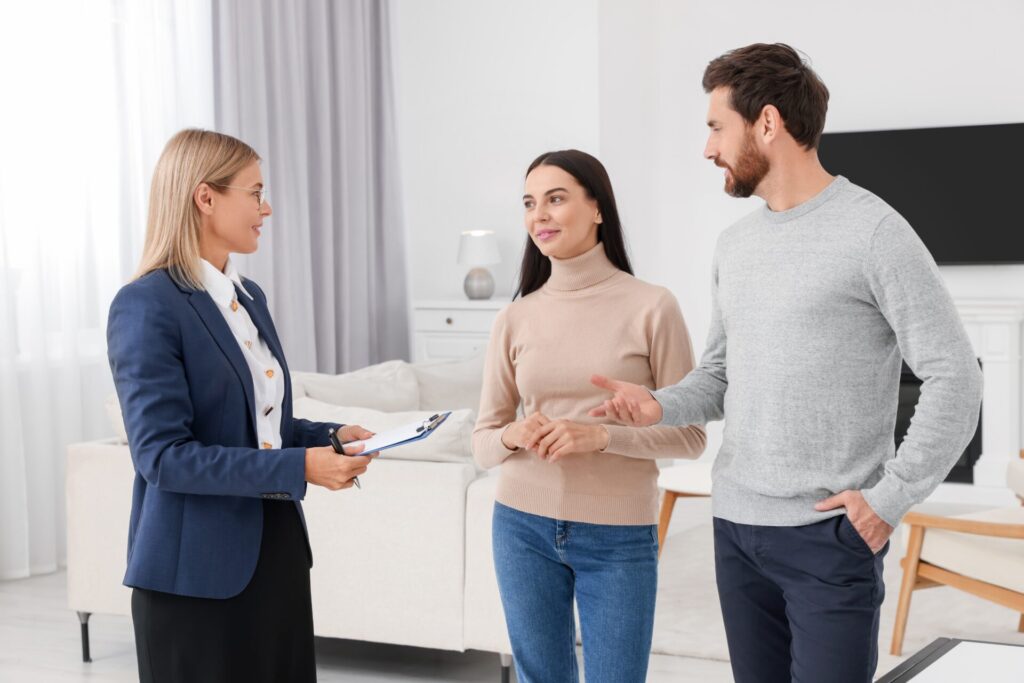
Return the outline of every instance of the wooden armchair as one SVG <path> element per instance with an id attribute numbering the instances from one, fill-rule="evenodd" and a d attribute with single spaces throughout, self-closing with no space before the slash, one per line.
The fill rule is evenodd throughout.
<path id="1" fill-rule="evenodd" d="M 938 586 L 950 586 L 1007 607 L 1021 614 L 1018 629 L 1024 633 L 1024 506 L 1014 506 L 958 516 L 946 517 L 911 512 L 902 520 L 909 528 L 907 552 L 902 561 L 903 574 L 890 654 L 901 655 L 904 635 L 913 591 Z M 1024 505 L 1024 460 L 1016 460 L 1011 463 L 1008 475 L 1009 484 Z"/>

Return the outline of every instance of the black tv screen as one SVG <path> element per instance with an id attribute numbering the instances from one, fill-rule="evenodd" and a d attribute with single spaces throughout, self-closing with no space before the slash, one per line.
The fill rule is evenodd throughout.
<path id="1" fill-rule="evenodd" d="M 1019 202 L 1024 193 L 1024 123 L 1012 124 L 823 134 L 818 155 L 824 167 L 832 174 L 839 174 L 879 196 L 908 220 L 939 264 L 995 264 L 1024 263 L 1024 215 Z"/>

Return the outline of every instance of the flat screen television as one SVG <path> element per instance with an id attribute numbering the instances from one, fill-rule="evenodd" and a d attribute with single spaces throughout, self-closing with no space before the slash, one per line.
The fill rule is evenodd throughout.
<path id="1" fill-rule="evenodd" d="M 902 367 L 898 398 L 897 417 L 894 436 L 895 445 L 898 450 L 907 433 L 920 396 L 922 383 L 904 362 Z M 982 428 L 980 417 L 974 435 L 962 454 L 947 475 L 944 481 L 960 483 L 973 483 L 974 467 L 981 455 L 982 443 Z"/>
<path id="2" fill-rule="evenodd" d="M 830 173 L 842 175 L 882 198 L 908 220 L 939 264 L 1001 264 L 1024 263 L 1024 213 L 1021 202 L 1024 191 L 1024 123 L 1012 124 L 859 132 L 828 133 L 822 136 L 819 151 L 820 161 Z"/>

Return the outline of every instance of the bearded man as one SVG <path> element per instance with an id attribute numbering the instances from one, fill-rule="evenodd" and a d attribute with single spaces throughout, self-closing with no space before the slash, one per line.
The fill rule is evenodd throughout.
<path id="1" fill-rule="evenodd" d="M 714 462 L 712 499 L 717 583 L 736 682 L 868 683 L 876 670 L 880 605 L 884 599 L 883 564 L 889 537 L 907 511 L 936 488 L 963 451 L 976 429 L 982 390 L 981 374 L 967 335 L 931 255 L 905 219 L 878 196 L 823 168 L 817 156 L 829 95 L 826 86 L 795 50 L 783 44 L 755 44 L 729 52 L 708 64 L 702 83 L 710 98 L 705 157 L 724 170 L 725 192 L 736 197 L 759 196 L 766 204 L 721 233 L 713 261 L 712 320 L 702 363 L 679 383 L 652 393 L 644 387 L 595 375 L 593 382 L 615 394 L 591 412 L 630 425 L 698 425 L 725 418 L 724 442 Z M 893 445 L 902 359 L 924 383 L 910 428 L 897 453 Z"/>

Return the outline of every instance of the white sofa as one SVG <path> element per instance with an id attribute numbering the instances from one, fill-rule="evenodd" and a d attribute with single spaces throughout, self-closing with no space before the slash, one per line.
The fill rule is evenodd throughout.
<path id="1" fill-rule="evenodd" d="M 463 414 L 461 431 L 447 436 L 463 445 L 435 455 L 421 448 L 414 460 L 405 460 L 400 449 L 379 457 L 361 479 L 363 488 L 334 493 L 311 485 L 303 504 L 315 559 L 311 575 L 315 633 L 320 636 L 462 651 L 472 649 L 500 653 L 503 679 L 509 676 L 510 650 L 491 557 L 490 526 L 496 478 L 477 470 L 469 455 L 467 424 L 473 416 Z M 88 618 L 92 613 L 130 615 L 130 590 L 123 585 L 133 469 L 115 400 L 109 408 L 115 425 L 122 434 L 115 439 L 70 445 L 67 466 L 68 566 L 68 601 L 82 622 L 83 658 L 88 662 Z M 335 406 L 325 399 L 386 411 L 475 409 L 479 399 L 481 360 L 411 365 L 397 360 L 338 377 L 298 373 L 293 378 L 297 417 L 324 417 L 302 414 Z"/>

